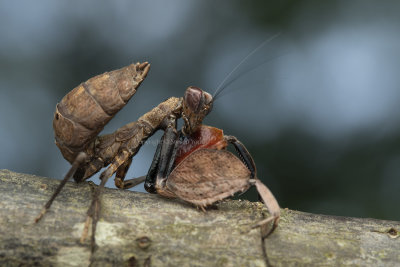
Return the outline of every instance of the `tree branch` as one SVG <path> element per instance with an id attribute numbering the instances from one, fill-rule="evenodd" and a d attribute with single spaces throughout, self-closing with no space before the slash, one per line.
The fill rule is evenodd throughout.
<path id="1" fill-rule="evenodd" d="M 400 263 L 400 240 L 399 236 L 400 222 L 318 215 L 283 209 L 279 227 L 263 244 L 259 229 L 251 229 L 252 225 L 266 215 L 264 207 L 261 203 L 228 200 L 218 204 L 216 209 L 210 209 L 205 212 L 200 211 L 187 204 L 153 195 L 114 189 L 105 189 L 102 198 L 102 210 L 96 236 L 98 247 L 92 258 L 92 264 L 98 266 L 116 265 L 137 266 L 206 266 L 264 266 L 268 263 L 274 266 L 303 265 L 346 265 L 392 266 Z M 96 186 L 86 183 L 76 184 L 70 181 L 56 199 L 49 211 L 38 224 L 33 221 L 60 181 L 52 179 L 0 170 L 0 266 L 35 265 L 89 266 L 90 262 L 90 252 L 89 243 L 80 244 L 79 240 L 93 190 Z"/>

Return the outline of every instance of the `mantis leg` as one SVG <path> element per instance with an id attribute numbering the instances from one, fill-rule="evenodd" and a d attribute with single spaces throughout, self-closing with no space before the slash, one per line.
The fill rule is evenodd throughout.
<path id="1" fill-rule="evenodd" d="M 76 157 L 72 165 L 62 181 L 61 181 L 59 185 L 51 197 L 42 209 L 40 213 L 35 219 L 35 223 L 36 223 L 44 216 L 47 211 L 51 206 L 53 202 L 56 197 L 60 192 L 67 182 L 75 173 L 79 167 L 80 166 L 84 163 L 87 157 L 87 156 L 84 152 L 80 152 Z"/>
<path id="2" fill-rule="evenodd" d="M 273 221 L 272 228 L 266 233 L 264 237 L 266 237 L 274 231 L 278 224 L 280 216 L 280 208 L 278 203 L 276 199 L 273 195 L 271 191 L 257 178 L 256 167 L 253 159 L 251 155 L 246 148 L 236 137 L 232 136 L 225 136 L 225 139 L 234 146 L 240 158 L 250 171 L 252 179 L 250 181 L 256 188 L 261 199 L 264 203 L 269 211 L 270 215 L 269 217 L 257 223 L 254 227 L 259 227 Z"/>

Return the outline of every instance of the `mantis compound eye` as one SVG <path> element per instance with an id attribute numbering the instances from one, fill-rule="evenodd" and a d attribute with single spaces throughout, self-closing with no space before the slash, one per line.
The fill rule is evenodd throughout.
<path id="1" fill-rule="evenodd" d="M 205 116 L 206 115 L 212 110 L 213 104 L 213 99 L 212 95 L 208 93 L 203 91 L 204 99 L 204 107 L 206 112 Z"/>
<path id="2" fill-rule="evenodd" d="M 213 101 L 213 97 L 208 93 L 204 91 L 197 87 L 191 86 L 189 87 L 188 87 L 184 95 L 184 99 L 185 105 L 191 112 L 199 114 L 199 113 L 203 113 L 203 116 L 207 115 L 211 110 Z"/>
<path id="3" fill-rule="evenodd" d="M 200 109 L 201 104 L 202 100 L 202 91 L 201 89 L 196 87 L 191 86 L 186 89 L 184 96 L 184 101 L 186 105 L 191 111 L 196 112 Z"/>

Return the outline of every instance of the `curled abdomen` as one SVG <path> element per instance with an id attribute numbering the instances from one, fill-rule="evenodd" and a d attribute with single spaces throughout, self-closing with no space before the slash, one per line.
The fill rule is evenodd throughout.
<path id="1" fill-rule="evenodd" d="M 85 150 L 87 146 L 91 143 L 118 111 L 122 109 L 132 96 L 135 94 L 136 90 L 146 76 L 150 68 L 150 64 L 148 62 L 132 64 L 126 67 L 96 76 L 81 84 L 67 94 L 56 107 L 53 123 L 56 143 L 65 158 L 70 162 L 74 160 L 76 153 Z"/>

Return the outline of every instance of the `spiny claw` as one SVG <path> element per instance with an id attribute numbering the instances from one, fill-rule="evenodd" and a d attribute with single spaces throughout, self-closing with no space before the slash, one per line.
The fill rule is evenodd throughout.
<path id="1" fill-rule="evenodd" d="M 36 223 L 44 216 L 47 211 L 47 208 L 43 208 L 39 214 L 35 219 L 34 222 Z"/>

